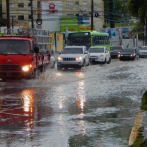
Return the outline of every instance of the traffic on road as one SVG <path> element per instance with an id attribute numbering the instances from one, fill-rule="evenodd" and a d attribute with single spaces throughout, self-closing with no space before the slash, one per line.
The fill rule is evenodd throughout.
<path id="1" fill-rule="evenodd" d="M 74 68 L 68 68 L 68 70 L 57 70 L 57 61 L 54 68 L 46 67 L 46 71 L 38 75 L 36 79 L 7 82 L 2 82 L 0 89 L 0 133 L 1 147 L 10 146 L 35 146 L 66 147 L 68 146 L 73 147 L 78 146 L 93 147 L 97 146 L 106 147 L 121 147 L 128 146 L 130 136 L 132 128 L 133 128 L 136 115 L 140 109 L 141 99 L 146 90 L 147 80 L 146 72 L 147 68 L 146 63 L 147 58 L 139 58 L 139 60 L 127 60 L 121 61 L 117 59 L 112 59 L 110 64 L 100 63 L 88 65 L 90 66 L 85 66 L 80 69 Z M 62 55 L 55 52 L 55 56 Z"/>

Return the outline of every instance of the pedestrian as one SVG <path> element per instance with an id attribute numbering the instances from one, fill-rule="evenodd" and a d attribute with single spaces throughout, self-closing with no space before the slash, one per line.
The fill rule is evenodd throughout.
<path id="1" fill-rule="evenodd" d="M 129 43 L 127 46 L 128 49 L 129 45 Z"/>

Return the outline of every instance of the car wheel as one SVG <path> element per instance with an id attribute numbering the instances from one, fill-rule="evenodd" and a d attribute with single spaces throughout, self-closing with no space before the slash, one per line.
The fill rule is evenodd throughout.
<path id="1" fill-rule="evenodd" d="M 43 64 L 40 68 L 40 72 L 44 72 L 45 70 L 45 66 Z"/>
<path id="2" fill-rule="evenodd" d="M 91 65 L 90 64 L 89 60 L 87 66 Z"/>
<path id="3" fill-rule="evenodd" d="M 38 74 L 37 69 L 35 69 L 33 73 L 33 79 L 36 79 Z"/>
<path id="4" fill-rule="evenodd" d="M 85 67 L 86 65 L 85 59 L 82 66 Z"/>
<path id="5" fill-rule="evenodd" d="M 106 57 L 105 60 L 103 63 L 105 64 L 106 62 Z"/>
<path id="6" fill-rule="evenodd" d="M 59 65 L 57 65 L 57 69 L 60 70 L 62 70 L 62 67 Z"/>
<path id="7" fill-rule="evenodd" d="M 106 63 L 109 64 L 110 64 L 111 60 L 111 57 L 110 57 L 108 62 Z"/>

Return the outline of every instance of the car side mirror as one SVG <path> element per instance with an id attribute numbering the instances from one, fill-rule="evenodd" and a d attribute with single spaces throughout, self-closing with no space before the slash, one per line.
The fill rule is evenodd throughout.
<path id="1" fill-rule="evenodd" d="M 64 52 L 62 51 L 57 52 L 60 54 L 61 54 Z"/>
<path id="2" fill-rule="evenodd" d="M 39 48 L 38 47 L 34 47 L 34 51 L 37 55 L 39 52 Z"/>
<path id="3" fill-rule="evenodd" d="M 85 51 L 84 54 L 88 54 L 88 51 Z"/>

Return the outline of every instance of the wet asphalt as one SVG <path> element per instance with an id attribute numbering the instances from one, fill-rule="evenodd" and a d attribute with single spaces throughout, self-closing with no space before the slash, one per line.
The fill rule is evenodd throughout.
<path id="1" fill-rule="evenodd" d="M 59 71 L 56 68 L 52 69 L 48 68 L 44 74 L 38 76 L 38 79 L 34 80 L 26 80 L 4 83 L 0 83 L 0 147 L 15 147 L 19 146 L 24 147 L 34 147 L 38 146 L 45 147 L 127 147 L 132 128 L 133 128 L 136 116 L 140 109 L 142 96 L 147 89 L 147 67 L 146 65 L 147 59 L 141 59 L 133 61 L 120 61 L 114 58 L 110 64 L 99 64 L 81 68 L 81 70 L 71 69 Z"/>

